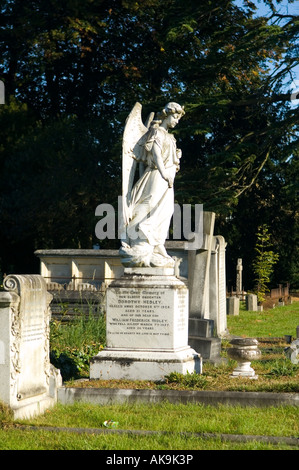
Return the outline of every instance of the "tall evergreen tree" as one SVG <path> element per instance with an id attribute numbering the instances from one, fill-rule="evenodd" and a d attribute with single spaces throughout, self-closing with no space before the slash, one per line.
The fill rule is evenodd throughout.
<path id="1" fill-rule="evenodd" d="M 44 247 L 92 247 L 95 206 L 102 202 L 116 202 L 121 190 L 120 173 L 121 136 L 126 116 L 137 99 L 142 102 L 145 115 L 173 99 L 185 105 L 187 113 L 175 133 L 183 152 L 181 170 L 176 181 L 177 200 L 181 203 L 203 203 L 206 210 L 217 212 L 217 225 L 231 245 L 239 237 L 241 250 L 245 249 L 244 228 L 236 224 L 235 235 L 230 232 L 228 218 L 239 218 L 244 206 L 255 200 L 255 217 L 264 210 L 258 198 L 284 197 L 286 206 L 292 207 L 292 217 L 286 209 L 284 215 L 286 223 L 291 217 L 298 218 L 298 210 L 293 203 L 294 190 L 290 180 L 294 174 L 297 131 L 296 110 L 289 106 L 290 92 L 283 92 L 281 84 L 291 73 L 298 60 L 296 41 L 298 34 L 298 18 L 293 15 L 282 16 L 272 0 L 265 1 L 272 9 L 271 18 L 255 17 L 255 3 L 245 0 L 241 6 L 233 1 L 149 0 L 47 0 L 0 0 L 1 65 L 0 76 L 6 87 L 6 105 L 0 107 L 1 133 L 0 163 L 1 171 L 0 179 L 1 255 L 6 267 L 15 252 L 15 268 L 28 270 L 28 262 L 16 263 L 26 246 L 29 259 L 34 249 Z M 269 59 L 278 66 L 270 70 Z M 289 244 L 295 238 L 285 236 Z M 275 177 L 282 174 L 285 182 Z M 287 271 L 287 264 L 280 269 Z"/>

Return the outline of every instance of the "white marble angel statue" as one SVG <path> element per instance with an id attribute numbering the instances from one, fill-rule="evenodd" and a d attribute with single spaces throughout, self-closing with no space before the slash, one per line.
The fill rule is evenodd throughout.
<path id="1" fill-rule="evenodd" d="M 168 130 L 174 128 L 185 113 L 183 107 L 176 103 L 170 102 L 165 107 L 153 120 L 154 112 L 150 115 L 145 126 L 142 121 L 141 112 L 142 106 L 137 102 L 127 118 L 123 138 L 122 174 L 123 232 L 120 254 L 122 265 L 132 267 L 149 266 L 158 267 L 174 267 L 174 261 L 167 253 L 164 245 L 167 237 L 170 223 L 174 208 L 174 192 L 173 185 L 176 173 L 179 169 L 181 152 L 176 146 L 176 141 L 174 137 Z M 139 164 L 139 180 L 134 184 L 134 180 L 137 164 Z"/>

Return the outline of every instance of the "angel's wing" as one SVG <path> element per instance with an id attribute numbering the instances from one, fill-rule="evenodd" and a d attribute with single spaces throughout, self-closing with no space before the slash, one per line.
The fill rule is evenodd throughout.
<path id="1" fill-rule="evenodd" d="M 140 155 L 138 155 L 138 147 L 137 143 L 148 130 L 148 127 L 145 126 L 142 121 L 141 112 L 142 107 L 140 103 L 137 102 L 134 106 L 126 121 L 123 137 L 122 156 L 122 209 L 123 221 L 124 225 L 127 225 L 129 221 L 129 207 L 131 196 L 131 192 L 133 184 L 137 161 L 140 160 Z"/>

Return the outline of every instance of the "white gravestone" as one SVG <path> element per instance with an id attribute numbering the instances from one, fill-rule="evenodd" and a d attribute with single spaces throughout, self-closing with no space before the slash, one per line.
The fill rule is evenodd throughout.
<path id="1" fill-rule="evenodd" d="M 107 290 L 107 347 L 92 359 L 90 366 L 90 379 L 109 379 L 160 380 L 171 372 L 189 373 L 196 372 L 201 373 L 201 358 L 188 344 L 188 290 L 185 284 L 174 276 L 172 268 L 127 268 L 123 277 L 119 280 L 113 281 Z"/>
<path id="2" fill-rule="evenodd" d="M 49 353 L 49 329 L 50 311 L 49 306 L 52 296 L 47 292 L 45 280 L 40 275 L 9 275 L 4 280 L 4 287 L 7 292 L 0 293 L 0 399 L 12 409 L 16 418 L 24 418 L 42 412 L 56 402 L 56 389 L 61 383 L 60 373 L 50 364 Z"/>
<path id="3" fill-rule="evenodd" d="M 219 337 L 227 332 L 226 296 L 226 281 L 225 258 L 225 251 L 226 245 L 224 237 L 220 236 L 214 236 L 214 248 L 211 254 L 209 286 L 210 319 L 213 319 L 215 332 Z"/>

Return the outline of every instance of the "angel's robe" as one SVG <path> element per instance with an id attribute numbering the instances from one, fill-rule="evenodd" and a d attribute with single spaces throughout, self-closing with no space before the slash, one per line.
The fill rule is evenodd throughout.
<path id="1" fill-rule="evenodd" d="M 174 190 L 162 176 L 156 165 L 153 153 L 153 146 L 155 142 L 161 150 L 161 155 L 165 170 L 165 174 L 174 180 L 177 171 L 179 166 L 179 156 L 176 145 L 176 141 L 173 135 L 168 133 L 163 127 L 158 127 L 149 131 L 146 139 L 141 143 L 144 148 L 143 152 L 140 152 L 141 158 L 146 167 L 144 173 L 132 188 L 130 209 L 131 215 L 131 220 L 127 227 L 127 233 L 129 237 L 131 247 L 138 245 L 143 245 L 148 244 L 152 247 L 163 245 L 167 237 L 170 223 L 174 210 Z"/>

